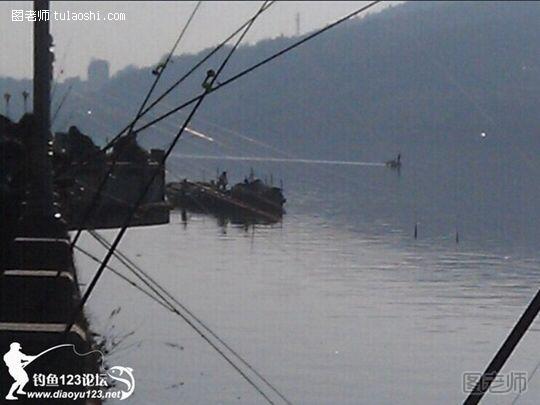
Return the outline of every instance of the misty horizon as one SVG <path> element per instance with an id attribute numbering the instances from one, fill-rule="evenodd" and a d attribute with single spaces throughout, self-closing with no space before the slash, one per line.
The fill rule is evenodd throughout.
<path id="1" fill-rule="evenodd" d="M 109 13 L 124 13 L 124 21 L 51 21 L 51 28 L 54 40 L 56 60 L 55 69 L 64 73 L 55 77 L 60 82 L 69 77 L 86 78 L 86 68 L 92 59 L 103 59 L 110 62 L 112 75 L 130 65 L 141 67 L 155 65 L 169 52 L 182 26 L 197 2 L 85 2 L 61 2 L 51 1 L 51 13 L 99 13 L 102 20 Z M 262 40 L 282 36 L 295 36 L 298 30 L 303 34 L 327 24 L 368 2 L 341 1 L 313 3 L 294 1 L 277 3 L 263 16 L 246 38 L 245 44 L 253 44 Z M 175 55 L 192 54 L 217 44 L 253 15 L 259 6 L 259 2 L 221 2 L 203 2 L 191 28 L 187 32 Z M 0 2 L 0 38 L 11 38 L 0 42 L 0 53 L 5 54 L 15 45 L 20 51 L 10 59 L 0 59 L 0 77 L 10 77 L 18 79 L 31 77 L 31 22 L 11 22 L 13 10 L 31 10 L 31 2 L 25 1 Z M 400 2 L 387 2 L 373 8 L 374 12 Z M 138 47 L 133 46 L 133 37 L 137 38 Z M 296 20 L 297 13 L 300 19 L 298 28 Z M 106 40 L 114 37 L 114 41 Z"/>

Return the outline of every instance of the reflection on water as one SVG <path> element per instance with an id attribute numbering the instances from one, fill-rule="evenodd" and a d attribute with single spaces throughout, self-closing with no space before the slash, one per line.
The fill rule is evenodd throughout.
<path id="1" fill-rule="evenodd" d="M 536 218 L 526 221 L 533 206 L 499 190 L 500 184 L 488 180 L 501 172 L 496 164 L 491 174 L 464 176 L 457 187 L 448 186 L 449 176 L 445 168 L 434 164 L 429 171 L 405 164 L 399 175 L 382 167 L 340 168 L 314 172 L 285 165 L 272 167 L 274 175 L 285 179 L 288 212 L 281 225 L 249 227 L 219 226 L 213 218 L 192 214 L 185 227 L 176 213 L 170 225 L 130 230 L 120 247 L 224 338 L 289 397 L 296 404 L 455 404 L 462 400 L 462 373 L 482 371 L 537 288 Z M 113 335 L 136 332 L 111 355 L 110 363 L 134 367 L 137 383 L 133 404 L 197 404 L 262 403 L 259 396 L 181 320 L 169 313 L 111 274 L 106 274 L 89 304 L 95 330 Z M 538 325 L 524 340 L 509 363 L 508 370 L 531 371 L 539 360 L 537 353 Z M 537 403 L 540 399 L 540 375 L 535 377 L 519 403 Z M 88 280 L 96 265 L 77 255 L 82 280 Z M 512 395 L 491 396 L 488 403 L 511 403 Z M 94 253 L 105 254 L 88 236 L 82 243 Z M 414 222 L 419 223 L 419 240 L 413 239 Z M 122 309 L 111 321 L 107 317 L 116 306 Z M 455 228 L 460 229 L 460 244 L 454 242 Z M 112 240 L 113 230 L 102 233 Z M 456 198 L 455 188 L 464 191 Z"/>

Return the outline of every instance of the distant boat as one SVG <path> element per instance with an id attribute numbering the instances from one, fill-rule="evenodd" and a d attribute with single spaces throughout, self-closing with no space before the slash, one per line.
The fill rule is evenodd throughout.
<path id="1" fill-rule="evenodd" d="M 401 167 L 401 154 L 399 153 L 395 159 L 387 161 L 385 164 L 388 168 L 395 169 L 400 169 Z"/>
<path id="2" fill-rule="evenodd" d="M 250 181 L 246 179 L 243 183 L 239 183 L 227 190 L 221 188 L 213 181 L 209 183 L 205 182 L 193 182 L 186 180 L 179 182 L 175 182 L 167 184 L 167 197 L 170 203 L 175 207 L 195 212 L 201 212 L 214 214 L 220 217 L 227 217 L 239 222 L 254 222 L 273 223 L 280 221 L 284 212 L 283 205 L 286 201 L 280 188 L 267 185 L 259 179 L 254 179 Z"/>

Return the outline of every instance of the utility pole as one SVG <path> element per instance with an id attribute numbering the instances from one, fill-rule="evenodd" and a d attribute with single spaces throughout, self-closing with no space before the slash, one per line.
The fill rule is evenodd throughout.
<path id="1" fill-rule="evenodd" d="M 298 12 L 297 11 L 295 19 L 296 23 L 296 36 L 300 36 L 300 13 Z"/>
<path id="2" fill-rule="evenodd" d="M 27 211 L 23 217 L 23 223 L 37 233 L 50 232 L 52 224 L 59 222 L 54 218 L 52 176 L 52 167 L 50 151 L 51 134 L 50 129 L 50 97 L 52 74 L 52 63 L 54 58 L 51 50 L 53 45 L 48 18 L 37 18 L 33 26 L 33 56 L 34 60 L 33 95 L 33 116 L 32 123 L 28 131 L 28 142 L 31 147 L 32 154 L 30 158 L 31 164 L 31 177 L 29 187 Z M 46 15 L 49 11 L 49 0 L 34 0 L 34 10 L 37 15 Z"/>

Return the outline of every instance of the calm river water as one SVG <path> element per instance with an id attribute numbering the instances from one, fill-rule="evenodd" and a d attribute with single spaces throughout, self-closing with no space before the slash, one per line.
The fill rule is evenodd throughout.
<path id="1" fill-rule="evenodd" d="M 270 173 L 284 181 L 288 212 L 281 225 L 251 227 L 219 226 L 214 218 L 193 214 L 185 227 L 176 212 L 168 225 L 129 230 L 120 248 L 207 323 L 296 404 L 458 404 L 465 398 L 462 375 L 483 370 L 539 286 L 538 225 L 537 211 L 540 189 L 534 180 L 540 172 L 535 162 L 498 153 L 475 137 L 450 154 L 444 146 L 430 148 L 430 153 L 403 151 L 404 166 L 400 174 L 381 166 L 346 166 L 285 163 L 252 163 L 262 175 Z M 165 310 L 115 276 L 107 272 L 87 308 L 96 331 L 112 338 L 135 332 L 115 348 L 108 360 L 109 364 L 133 367 L 137 387 L 129 404 L 260 404 L 263 399 L 183 321 Z M 538 348 L 539 331 L 537 322 L 516 350 L 504 372 L 532 372 L 540 360 Z M 209 173 L 232 163 L 186 159 L 184 173 L 199 177 L 202 165 Z M 532 377 L 516 404 L 540 403 L 540 372 Z M 82 281 L 87 280 L 97 266 L 78 254 L 77 259 Z M 489 395 L 485 404 L 511 404 L 516 393 Z M 231 179 L 240 181 L 249 168 L 249 162 L 230 168 Z M 81 245 L 102 256 L 104 252 L 87 234 Z M 418 240 L 413 239 L 414 222 L 418 223 Z M 106 231 L 101 233 L 111 241 L 115 231 Z M 116 316 L 108 317 L 115 308 L 122 308 Z"/>

